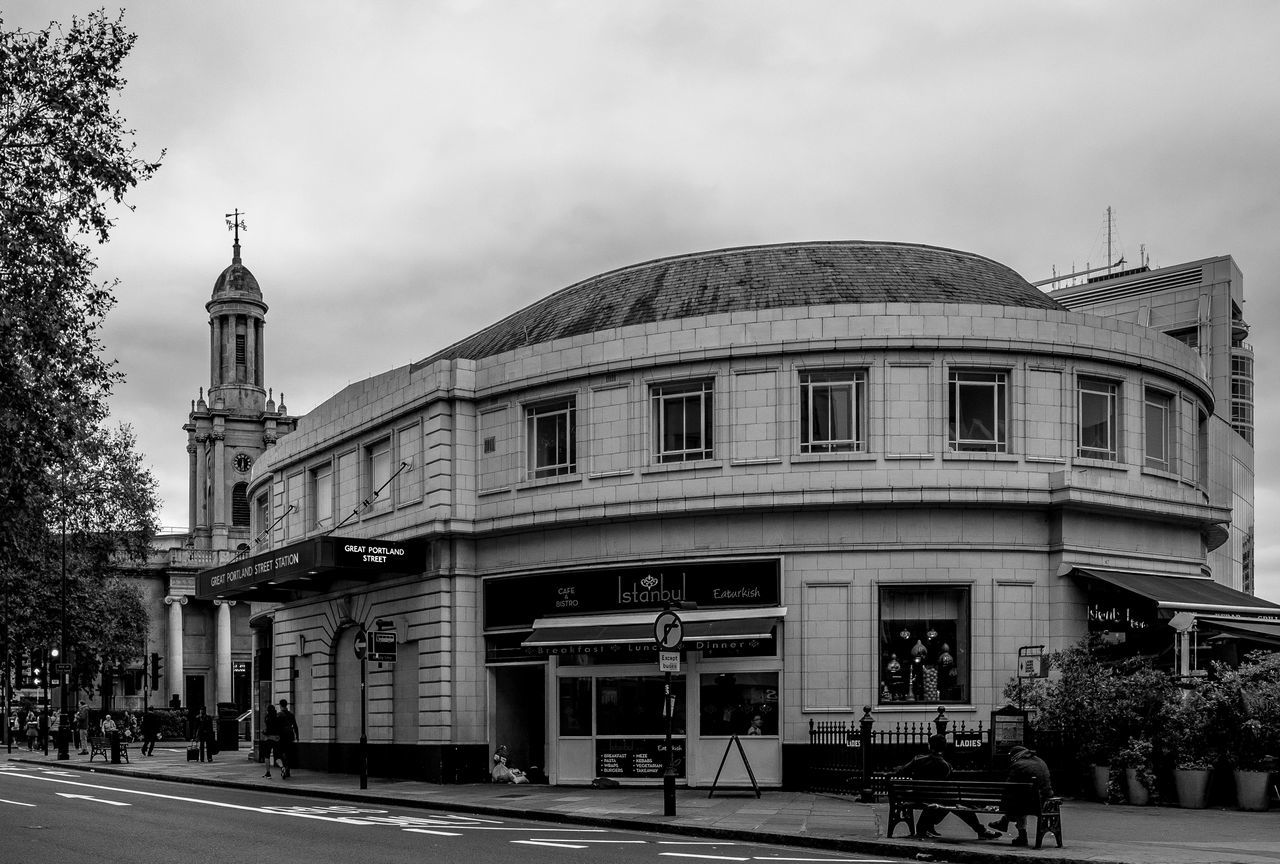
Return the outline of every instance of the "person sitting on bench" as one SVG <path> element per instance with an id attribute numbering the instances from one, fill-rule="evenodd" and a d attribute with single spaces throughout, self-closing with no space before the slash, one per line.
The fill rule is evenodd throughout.
<path id="1" fill-rule="evenodd" d="M 1006 782 L 1025 784 L 1030 783 L 1034 788 L 1032 796 L 1007 794 L 1002 804 L 1005 816 L 989 824 L 992 829 L 1006 831 L 1011 821 L 1018 830 L 1011 844 L 1015 846 L 1029 846 L 1026 830 L 1026 817 L 1037 812 L 1041 802 L 1053 797 L 1049 767 L 1034 752 L 1024 746 L 1014 746 L 1010 752 L 1010 766 Z"/>
<path id="2" fill-rule="evenodd" d="M 928 739 L 928 752 L 915 757 L 909 762 L 895 769 L 892 774 L 907 776 L 914 780 L 934 781 L 947 779 L 953 769 L 943 756 L 946 746 L 946 737 L 941 734 L 935 734 Z M 986 840 L 1000 838 L 1002 833 L 996 830 L 984 828 L 975 813 L 963 811 L 947 811 L 940 808 L 922 808 L 917 816 L 915 837 L 922 839 L 942 837 L 934 828 L 947 816 L 948 812 L 952 812 L 975 832 L 977 838 Z"/>

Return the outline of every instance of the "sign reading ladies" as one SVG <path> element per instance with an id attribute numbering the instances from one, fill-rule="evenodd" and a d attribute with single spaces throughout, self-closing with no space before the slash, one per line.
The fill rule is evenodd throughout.
<path id="1" fill-rule="evenodd" d="M 665 563 L 647 566 L 598 568 L 489 579 L 484 582 L 485 628 L 530 626 L 535 619 L 548 616 L 660 610 L 676 603 L 693 602 L 698 608 L 771 607 L 780 605 L 780 571 L 777 559 L 748 559 L 727 561 Z"/>

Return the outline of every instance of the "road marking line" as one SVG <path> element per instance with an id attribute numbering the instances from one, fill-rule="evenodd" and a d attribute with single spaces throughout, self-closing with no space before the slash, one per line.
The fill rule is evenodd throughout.
<path id="1" fill-rule="evenodd" d="M 512 843 L 550 847 L 574 849 L 584 849 L 588 846 L 564 843 L 528 840 L 513 840 Z"/>
<path id="2" fill-rule="evenodd" d="M 710 845 L 714 846 L 723 845 L 738 845 L 734 842 L 730 841 L 657 841 L 659 845 Z"/>
<path id="3" fill-rule="evenodd" d="M 77 799 L 109 804 L 115 806 L 133 806 L 127 803 L 96 798 L 92 796 L 71 793 L 57 792 L 57 796 L 72 799 Z"/>
<path id="4" fill-rule="evenodd" d="M 457 828 L 481 831 L 485 830 L 502 831 L 519 831 L 528 832 L 532 831 L 547 832 L 588 833 L 604 833 L 609 829 L 571 828 L 532 828 L 528 826 L 520 827 L 507 827 L 460 825 L 450 825 Z"/>
<path id="5" fill-rule="evenodd" d="M 28 803 L 8 800 L 6 799 L 0 799 L 0 803 L 6 804 L 10 804 L 18 806 L 35 807 L 36 805 Z"/>
<path id="6" fill-rule="evenodd" d="M 843 859 L 780 857 L 764 857 L 756 856 L 754 860 L 761 861 L 802 862 L 826 862 L 826 864 L 895 864 L 891 859 Z"/>
<path id="7" fill-rule="evenodd" d="M 617 840 L 603 839 L 581 838 L 572 838 L 580 842 L 589 843 L 636 844 L 646 844 L 648 841 L 640 840 Z M 551 838 L 530 838 L 536 841 L 547 841 Z"/>
<path id="8" fill-rule="evenodd" d="M 658 854 L 663 856 L 689 858 L 713 860 L 744 862 L 751 860 L 750 858 L 725 856 L 705 855 L 692 853 L 672 852 L 662 852 Z"/>
<path id="9" fill-rule="evenodd" d="M 462 836 L 461 834 L 454 832 L 439 831 L 421 828 L 403 828 L 404 831 L 434 835 L 438 836 L 455 837 Z"/>

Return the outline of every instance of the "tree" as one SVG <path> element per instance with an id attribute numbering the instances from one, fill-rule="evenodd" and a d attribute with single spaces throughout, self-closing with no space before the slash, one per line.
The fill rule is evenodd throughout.
<path id="1" fill-rule="evenodd" d="M 0 571 L 8 570 L 42 543 L 48 523 L 43 509 L 57 496 L 58 468 L 68 462 L 86 431 L 96 429 L 106 416 L 106 400 L 119 374 L 102 354 L 98 331 L 113 302 L 114 283 L 98 284 L 93 279 L 96 263 L 87 242 L 106 243 L 114 223 L 108 207 L 123 204 L 125 193 L 157 171 L 160 162 L 136 158 L 133 137 L 112 102 L 125 85 L 120 66 L 137 38 L 123 27 L 123 13 L 113 19 L 100 10 L 63 27 L 55 23 L 40 31 L 7 31 L 0 17 L 0 346 L 0 518 Z"/>

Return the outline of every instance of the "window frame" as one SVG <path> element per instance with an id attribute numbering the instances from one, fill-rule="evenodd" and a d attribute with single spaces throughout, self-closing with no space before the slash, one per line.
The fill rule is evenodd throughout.
<path id="1" fill-rule="evenodd" d="M 974 641 L 973 586 L 969 584 L 939 584 L 879 584 L 876 591 L 876 620 L 878 648 L 876 704 L 881 707 L 907 705 L 972 705 L 974 685 L 973 650 Z M 940 661 L 932 665 L 941 671 L 947 667 L 941 662 L 944 645 L 951 656 L 951 665 L 955 671 L 954 695 L 947 697 L 942 696 L 945 672 L 939 671 L 936 681 L 939 693 L 922 692 L 917 695 L 916 678 L 911 670 L 912 659 L 910 655 L 897 657 L 905 679 L 891 682 L 888 671 L 891 658 L 898 654 L 899 645 L 893 641 L 905 642 L 914 639 L 921 640 L 926 631 L 911 630 L 909 640 L 902 640 L 895 629 L 907 620 L 917 623 L 923 621 L 930 627 L 941 625 L 933 642 L 926 650 L 931 658 Z M 886 596 L 928 595 L 954 593 L 957 616 L 952 627 L 947 628 L 948 619 L 917 613 L 912 619 L 886 618 Z M 918 689 L 923 691 L 926 678 Z"/>
<path id="2" fill-rule="evenodd" d="M 799 375 L 800 435 L 800 453 L 805 454 L 838 453 L 864 453 L 867 448 L 866 432 L 867 422 L 867 373 L 865 369 L 839 369 L 835 370 L 802 370 Z M 851 437 L 845 438 L 830 437 L 835 426 L 831 417 L 835 409 L 835 401 L 830 398 L 830 391 L 846 389 L 848 410 L 847 427 Z M 819 439 L 815 433 L 816 419 L 815 400 L 816 391 L 827 390 L 827 438 Z"/>
<path id="3" fill-rule="evenodd" d="M 577 474 L 577 419 L 576 396 L 566 396 L 539 402 L 525 407 L 526 429 L 526 478 L 531 481 Z M 538 432 L 547 421 L 554 427 L 556 457 L 563 455 L 560 460 L 542 464 L 539 460 L 542 456 L 538 442 Z"/>
<path id="4" fill-rule="evenodd" d="M 1077 397 L 1076 423 L 1077 457 L 1105 461 L 1118 462 L 1120 453 L 1119 443 L 1120 389 L 1119 382 L 1094 376 L 1080 375 L 1077 379 L 1076 393 Z M 1085 446 L 1085 427 L 1086 393 L 1107 399 L 1107 443 L 1105 447 Z"/>
<path id="5" fill-rule="evenodd" d="M 335 511 L 335 480 L 332 462 L 325 462 L 314 466 L 308 472 L 308 522 L 311 529 L 320 529 L 332 527 Z M 327 500 L 327 516 L 322 516 L 321 503 Z M 327 487 L 327 496 L 322 488 L 322 480 Z"/>
<path id="6" fill-rule="evenodd" d="M 992 453 L 1003 454 L 1009 452 L 1009 371 L 1004 369 L 957 367 L 948 369 L 947 393 L 948 450 L 959 453 Z M 995 428 L 988 431 L 989 438 L 961 437 L 959 433 L 959 422 L 965 419 L 960 413 L 967 400 L 965 391 L 987 389 L 991 390 L 992 418 Z M 973 421 L 981 423 L 983 418 L 979 416 Z"/>
<path id="7" fill-rule="evenodd" d="M 1146 468 L 1173 473 L 1176 466 L 1176 406 L 1173 394 L 1157 388 L 1147 387 L 1144 391 L 1143 437 L 1144 445 L 1144 464 Z M 1162 457 L 1152 455 L 1152 410 L 1162 410 L 1162 416 L 1159 421 Z"/>
<path id="8" fill-rule="evenodd" d="M 667 382 L 650 385 L 650 401 L 652 416 L 651 443 L 654 463 L 667 464 L 709 460 L 714 458 L 714 380 L 709 378 L 690 381 Z M 678 402 L 685 406 L 682 411 L 685 442 L 689 438 L 688 406 L 696 403 L 699 414 L 698 423 L 699 446 L 669 449 L 665 447 L 668 434 L 666 408 Z"/>
<path id="9" fill-rule="evenodd" d="M 392 450 L 391 438 L 389 434 L 366 444 L 363 449 L 363 459 L 365 479 L 365 498 L 368 502 L 367 509 L 373 511 L 387 509 L 391 506 L 391 494 L 376 494 L 392 477 Z M 385 476 L 379 476 L 379 461 L 385 457 Z M 391 490 L 383 490 L 383 493 L 387 493 Z"/>

